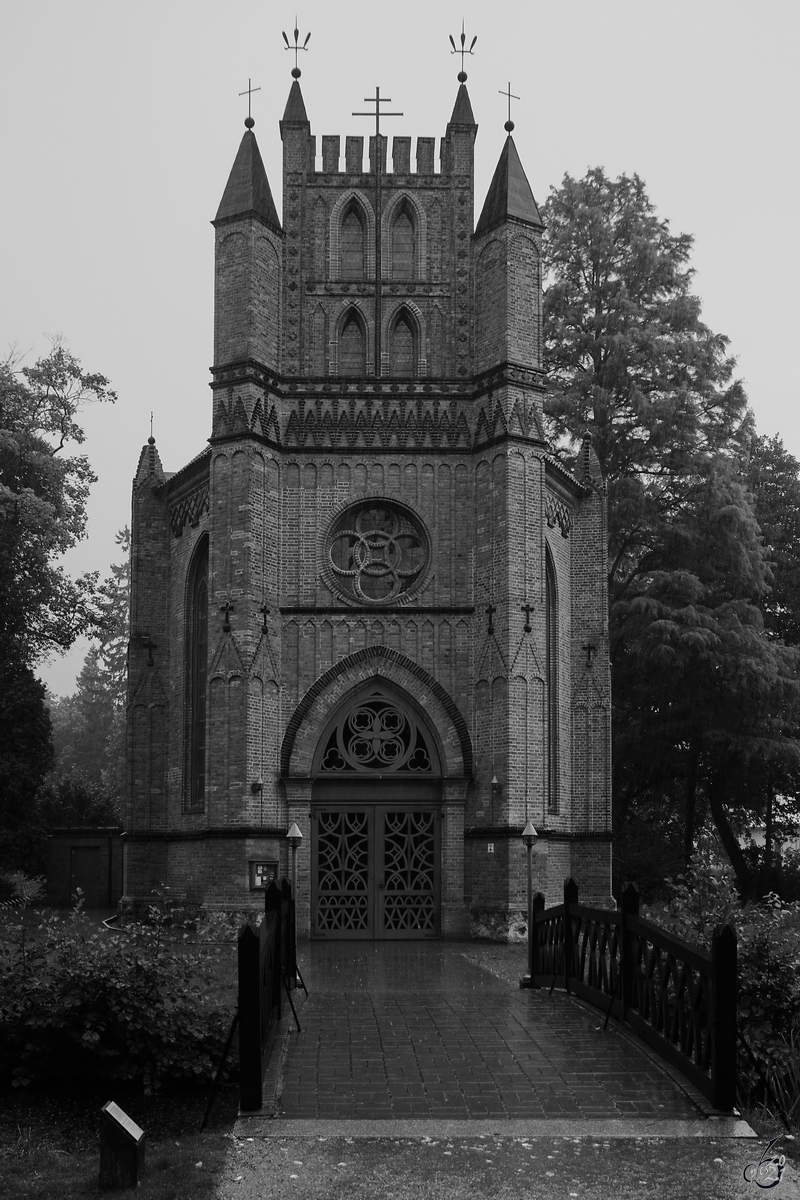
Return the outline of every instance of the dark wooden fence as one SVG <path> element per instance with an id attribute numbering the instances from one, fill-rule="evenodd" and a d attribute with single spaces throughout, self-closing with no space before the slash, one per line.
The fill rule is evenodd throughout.
<path id="1" fill-rule="evenodd" d="M 240 1074 L 240 1110 L 253 1111 L 263 1107 L 263 1082 L 278 1023 L 281 1016 L 283 979 L 289 988 L 295 986 L 296 969 L 294 924 L 295 907 L 288 880 L 284 879 L 279 886 L 273 880 L 265 894 L 265 915 L 258 927 L 248 923 L 241 927 L 238 938 L 238 1007 Z"/>
<path id="2" fill-rule="evenodd" d="M 736 1023 L 737 943 L 735 930 L 729 925 L 714 932 L 711 951 L 694 947 L 640 917 L 638 892 L 634 884 L 626 885 L 619 911 L 579 905 L 578 885 L 571 878 L 564 883 L 564 903 L 545 910 L 541 892 L 533 898 L 533 920 L 529 936 L 529 975 L 525 987 L 562 987 L 627 1023 L 641 1038 L 678 1069 L 720 1110 L 729 1111 L 735 1105 L 736 1079 Z"/>

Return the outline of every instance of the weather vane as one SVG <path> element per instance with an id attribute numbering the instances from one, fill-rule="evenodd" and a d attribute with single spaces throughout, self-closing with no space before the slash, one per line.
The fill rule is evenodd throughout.
<path id="1" fill-rule="evenodd" d="M 306 36 L 305 40 L 301 46 L 299 43 L 299 31 L 297 27 L 297 17 L 295 17 L 294 42 L 293 46 L 289 41 L 286 32 L 281 32 L 285 43 L 285 48 L 294 51 L 295 55 L 295 65 L 291 73 L 293 78 L 299 79 L 301 75 L 301 71 L 298 67 L 298 53 L 307 49 L 311 35 L 310 31 Z"/>
<path id="2" fill-rule="evenodd" d="M 467 79 L 467 75 L 464 69 L 464 61 L 465 55 L 472 55 L 477 41 L 477 35 L 473 38 L 468 50 L 466 47 L 466 38 L 464 30 L 464 22 L 462 19 L 462 29 L 460 37 L 461 49 L 457 48 L 453 36 L 449 34 L 449 39 L 453 48 L 451 54 L 461 54 L 461 70 L 457 76 L 459 83 L 464 83 Z"/>
<path id="3" fill-rule="evenodd" d="M 252 88 L 251 83 L 251 79 L 248 79 L 248 90 L 239 93 L 239 96 L 248 95 L 248 116 L 244 123 L 247 129 L 253 129 L 255 122 L 251 115 L 251 97 L 252 93 L 261 89 L 260 87 Z"/>
<path id="4" fill-rule="evenodd" d="M 510 88 L 510 83 L 509 81 L 507 91 L 499 90 L 499 94 L 506 96 L 508 101 L 508 118 L 504 125 L 505 130 L 509 133 L 511 133 L 515 127 L 514 123 L 511 119 L 511 99 L 520 99 L 520 97 L 511 93 Z"/>

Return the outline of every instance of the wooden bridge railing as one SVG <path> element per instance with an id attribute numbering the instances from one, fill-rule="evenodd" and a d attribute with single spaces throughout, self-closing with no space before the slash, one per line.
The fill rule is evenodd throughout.
<path id="1" fill-rule="evenodd" d="M 533 919 L 529 933 L 528 975 L 522 986 L 564 988 L 627 1023 L 648 1044 L 684 1074 L 719 1110 L 728 1111 L 735 1105 L 736 1079 L 736 1018 L 737 942 L 735 930 L 729 925 L 714 932 L 711 951 L 692 946 L 639 916 L 639 898 L 635 884 L 626 885 L 619 911 L 579 905 L 578 885 L 570 878 L 564 884 L 564 902 L 546 910 L 541 892 L 533 898 Z"/>
<path id="2" fill-rule="evenodd" d="M 284 879 L 279 886 L 272 880 L 265 894 L 265 915 L 258 927 L 248 923 L 241 927 L 238 937 L 238 1011 L 239 1035 L 240 1107 L 242 1111 L 258 1111 L 263 1105 L 263 1082 L 278 1023 L 281 1017 L 282 975 L 289 987 L 294 987 L 296 962 L 295 958 L 296 944 L 294 933 L 295 908 L 288 880 Z"/>

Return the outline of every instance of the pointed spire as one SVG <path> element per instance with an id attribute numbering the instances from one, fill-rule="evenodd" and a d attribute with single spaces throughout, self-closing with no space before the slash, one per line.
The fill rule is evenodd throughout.
<path id="1" fill-rule="evenodd" d="M 590 486 L 598 486 L 602 488 L 604 484 L 601 465 L 593 445 L 590 432 L 585 430 L 580 457 L 581 461 L 583 482 Z"/>
<path id="2" fill-rule="evenodd" d="M 477 128 L 466 84 L 462 82 L 459 87 L 455 104 L 449 125 L 456 125 Z"/>
<path id="3" fill-rule="evenodd" d="M 134 487 L 137 488 L 146 483 L 153 485 L 162 484 L 166 478 L 155 443 L 155 438 L 151 435 L 141 452 L 134 481 Z"/>
<path id="4" fill-rule="evenodd" d="M 282 132 L 284 125 L 289 124 L 295 125 L 304 124 L 308 126 L 309 122 L 299 81 L 295 78 L 292 84 L 283 118 L 280 124 Z"/>
<path id="5" fill-rule="evenodd" d="M 543 230 L 544 226 L 530 186 L 511 135 L 509 134 L 494 173 L 475 232 L 475 237 L 484 234 L 509 219 L 518 220 Z"/>
<path id="6" fill-rule="evenodd" d="M 215 222 L 251 214 L 255 215 L 280 233 L 281 226 L 274 203 L 266 173 L 254 133 L 249 127 L 243 137 L 215 218 Z"/>

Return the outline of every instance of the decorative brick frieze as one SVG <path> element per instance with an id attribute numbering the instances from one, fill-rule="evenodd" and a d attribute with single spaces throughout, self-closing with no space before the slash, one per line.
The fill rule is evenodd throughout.
<path id="1" fill-rule="evenodd" d="M 204 484 L 194 492 L 189 494 L 170 506 L 171 529 L 174 537 L 180 537 L 184 527 L 187 523 L 194 527 L 198 526 L 203 515 L 209 512 L 209 484 Z"/>
<path id="2" fill-rule="evenodd" d="M 568 537 L 573 525 L 573 515 L 562 500 L 548 493 L 545 505 L 545 517 L 550 528 L 558 526 L 563 537 Z"/>

